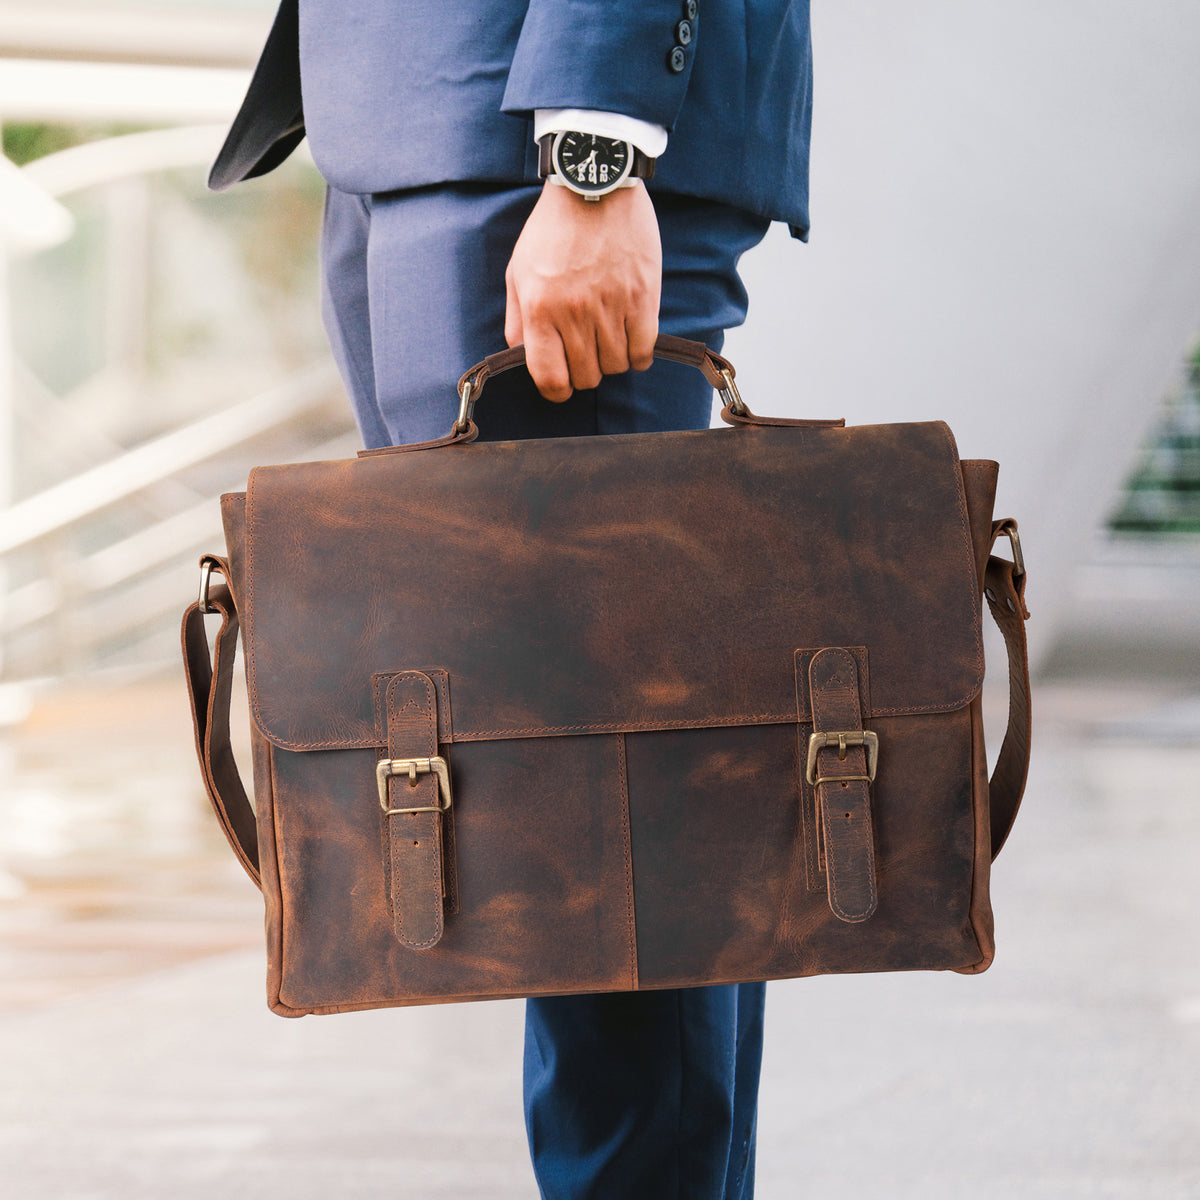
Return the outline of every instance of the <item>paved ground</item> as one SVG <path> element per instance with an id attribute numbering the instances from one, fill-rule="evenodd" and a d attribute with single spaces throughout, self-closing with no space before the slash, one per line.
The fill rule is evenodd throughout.
<path id="1" fill-rule="evenodd" d="M 363 1198 L 536 1200 L 523 1145 L 519 1100 L 520 1004 L 480 1004 L 281 1021 L 264 1009 L 257 901 L 206 824 L 173 683 L 44 703 L 7 746 L 0 887 L 0 1194 L 10 1200 L 178 1200 Z M 1090 683 L 1042 689 L 1035 772 L 1021 821 L 994 874 L 999 958 L 984 977 L 926 975 L 805 980 L 771 985 L 759 1153 L 759 1200 L 958 1200 L 1193 1200 L 1200 1197 L 1200 975 L 1195 914 L 1200 907 L 1200 706 L 1177 688 Z M 142 730 L 133 747 L 120 732 Z"/>

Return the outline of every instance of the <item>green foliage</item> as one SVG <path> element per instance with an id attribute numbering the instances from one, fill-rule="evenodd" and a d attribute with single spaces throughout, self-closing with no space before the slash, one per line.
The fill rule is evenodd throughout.
<path id="1" fill-rule="evenodd" d="M 1179 393 L 1168 400 L 1162 418 L 1141 454 L 1138 465 L 1126 486 L 1123 502 L 1111 520 L 1110 527 L 1117 532 L 1160 534 L 1200 534 L 1200 349 L 1199 345 L 1187 364 L 1185 384 Z"/>
<path id="2" fill-rule="evenodd" d="M 78 137 L 75 129 L 58 125 L 36 124 L 7 124 L 3 125 L 3 153 L 19 167 L 37 159 L 79 143 L 82 139 Z"/>
<path id="3" fill-rule="evenodd" d="M 102 125 L 70 125 L 39 123 L 4 123 L 2 131 L 2 146 L 4 154 L 17 165 L 21 166 L 50 154 L 88 142 L 138 131 L 143 127 L 124 124 Z"/>

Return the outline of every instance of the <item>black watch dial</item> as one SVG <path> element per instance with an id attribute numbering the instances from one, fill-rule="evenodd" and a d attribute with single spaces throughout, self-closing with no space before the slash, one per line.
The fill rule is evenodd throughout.
<path id="1" fill-rule="evenodd" d="M 632 149 L 626 141 L 574 131 L 565 131 L 556 135 L 553 152 L 554 168 L 568 187 L 585 195 L 601 195 L 613 189 L 627 177 L 632 165 Z"/>

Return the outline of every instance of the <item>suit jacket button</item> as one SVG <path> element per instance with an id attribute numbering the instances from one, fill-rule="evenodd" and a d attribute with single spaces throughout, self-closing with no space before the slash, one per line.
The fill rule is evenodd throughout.
<path id="1" fill-rule="evenodd" d="M 686 54 L 681 46 L 677 45 L 671 49 L 668 57 L 667 64 L 671 72 L 677 74 L 681 73 L 685 70 L 686 64 Z"/>
<path id="2" fill-rule="evenodd" d="M 679 46 L 685 47 L 691 42 L 693 34 L 692 26 L 688 20 L 682 20 L 677 25 L 675 30 L 676 40 Z"/>
<path id="3" fill-rule="evenodd" d="M 684 13 L 688 20 L 695 21 L 698 15 L 698 5 L 697 0 L 686 0 L 684 7 Z"/>

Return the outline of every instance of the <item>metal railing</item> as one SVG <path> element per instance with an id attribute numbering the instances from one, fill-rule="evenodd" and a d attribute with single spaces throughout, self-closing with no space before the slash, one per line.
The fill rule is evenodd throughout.
<path id="1" fill-rule="evenodd" d="M 0 490 L 0 665 L 8 681 L 93 671 L 101 667 L 152 668 L 174 658 L 179 613 L 192 596 L 196 555 L 222 547 L 218 495 L 241 488 L 248 464 L 257 457 L 331 457 L 352 454 L 357 441 L 332 361 L 319 345 L 312 345 L 307 362 L 277 369 L 279 382 L 197 417 L 195 401 L 179 407 L 181 421 L 164 431 L 162 405 L 139 421 L 135 411 L 108 423 L 90 418 L 89 404 L 137 407 L 121 395 L 128 380 L 141 395 L 152 311 L 147 280 L 154 264 L 146 223 L 154 216 L 146 193 L 130 205 L 129 190 L 164 170 L 197 169 L 209 161 L 219 129 L 155 130 L 76 147 L 29 164 L 23 176 L 52 200 L 92 199 L 114 254 L 104 304 L 109 336 L 97 339 L 104 362 L 88 379 L 65 392 L 50 385 L 14 348 L 12 327 L 0 321 L 1 387 Z M 161 429 L 145 440 L 127 434 L 140 424 Z M 236 374 L 236 350 L 230 347 L 227 376 Z M 246 379 L 262 379 L 262 363 Z M 25 297 L 8 295 L 10 309 Z"/>

